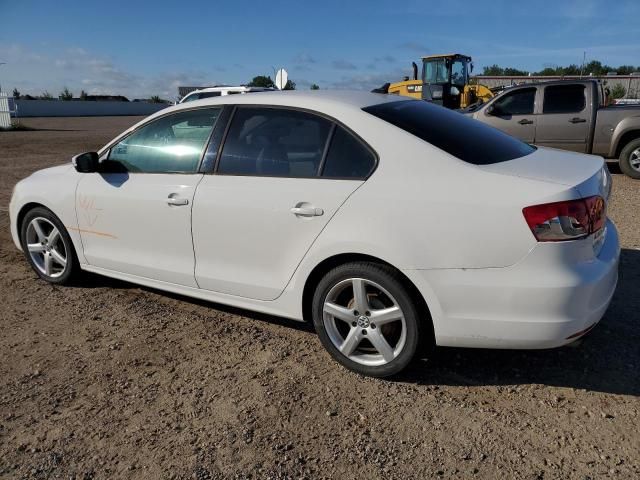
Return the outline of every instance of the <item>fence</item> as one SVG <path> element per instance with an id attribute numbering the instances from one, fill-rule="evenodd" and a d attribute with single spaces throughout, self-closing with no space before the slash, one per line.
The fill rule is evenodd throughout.
<path id="1" fill-rule="evenodd" d="M 116 101 L 72 101 L 50 100 L 32 100 L 20 99 L 15 101 L 17 112 L 21 118 L 28 117 L 56 117 L 79 116 L 104 116 L 149 115 L 170 105 L 163 103 L 136 102 Z"/>
<path id="2" fill-rule="evenodd" d="M 0 128 L 11 128 L 11 117 L 12 113 L 16 113 L 10 107 L 9 99 L 14 100 L 6 94 L 0 91 Z"/>

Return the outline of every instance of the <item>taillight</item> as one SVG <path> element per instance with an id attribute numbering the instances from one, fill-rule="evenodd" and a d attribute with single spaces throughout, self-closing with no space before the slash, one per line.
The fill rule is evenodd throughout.
<path id="1" fill-rule="evenodd" d="M 588 198 L 537 205 L 524 208 L 523 213 L 529 227 L 537 240 L 542 242 L 574 240 L 586 237 L 604 227 L 606 220 L 606 212 L 604 199 L 599 196 L 593 196 Z"/>

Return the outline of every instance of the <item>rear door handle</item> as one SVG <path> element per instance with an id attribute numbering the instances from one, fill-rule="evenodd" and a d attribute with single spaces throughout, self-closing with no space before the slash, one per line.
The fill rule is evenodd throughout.
<path id="1" fill-rule="evenodd" d="M 310 217 L 323 215 L 324 213 L 323 209 L 311 206 L 297 206 L 290 209 L 291 213 L 297 216 Z"/>
<path id="2" fill-rule="evenodd" d="M 173 193 L 168 196 L 167 200 L 167 204 L 171 206 L 182 206 L 190 204 L 188 199 L 179 197 L 177 193 Z"/>
<path id="3" fill-rule="evenodd" d="M 569 122 L 574 124 L 579 123 L 586 123 L 586 119 L 575 117 L 570 120 L 569 121 Z"/>
<path id="4" fill-rule="evenodd" d="M 533 124 L 533 121 L 528 119 L 521 119 L 521 120 L 517 122 L 521 125 L 526 125 Z"/>

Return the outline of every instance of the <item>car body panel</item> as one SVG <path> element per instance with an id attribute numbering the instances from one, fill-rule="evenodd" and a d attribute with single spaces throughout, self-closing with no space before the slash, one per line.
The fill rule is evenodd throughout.
<path id="1" fill-rule="evenodd" d="M 363 182 L 359 180 L 330 180 L 319 178 L 281 178 L 225 175 L 206 175 L 196 193 L 193 210 L 193 233 L 196 262 L 196 281 L 201 288 L 218 292 L 263 300 L 273 300 L 280 295 L 298 265 L 317 237 L 345 201 Z M 301 205 L 322 209 L 322 215 L 306 217 L 296 216 L 290 209 Z"/>
<path id="2" fill-rule="evenodd" d="M 84 253 L 87 263 L 98 267 L 172 283 L 195 287 L 193 247 L 191 233 L 191 209 L 196 186 L 202 178 L 201 174 L 88 173 L 83 175 L 78 185 L 76 194 L 77 228 L 81 235 Z M 167 204 L 170 195 L 187 200 L 188 204 L 179 206 Z"/>

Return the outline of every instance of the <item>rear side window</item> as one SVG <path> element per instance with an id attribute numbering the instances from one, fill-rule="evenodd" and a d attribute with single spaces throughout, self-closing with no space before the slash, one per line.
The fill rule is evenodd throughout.
<path id="1" fill-rule="evenodd" d="M 333 178 L 365 178 L 371 173 L 375 166 L 376 160 L 372 152 L 361 142 L 351 134 L 341 127 L 337 126 L 331 141 L 322 172 L 322 177 Z"/>
<path id="2" fill-rule="evenodd" d="M 525 156 L 533 152 L 535 148 L 500 131 L 462 114 L 421 100 L 404 100 L 365 107 L 363 110 L 391 124 L 408 132 L 438 148 L 466 162 L 477 165 L 485 165 L 497 163 Z"/>
<path id="3" fill-rule="evenodd" d="M 526 115 L 533 114 L 534 110 L 534 104 L 536 92 L 536 88 L 526 88 L 505 94 L 494 103 L 493 115 L 503 116 L 514 115 Z"/>
<path id="4" fill-rule="evenodd" d="M 585 86 L 580 84 L 575 84 L 571 85 L 566 85 L 546 86 L 544 93 L 543 114 L 574 113 L 580 112 L 586 107 L 585 94 Z"/>
<path id="5" fill-rule="evenodd" d="M 329 121 L 319 116 L 300 111 L 274 108 L 238 107 L 235 113 L 227 135 L 217 170 L 219 174 L 236 175 L 295 177 L 315 177 L 318 171 L 331 126 Z"/>

